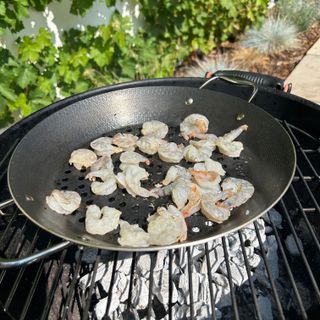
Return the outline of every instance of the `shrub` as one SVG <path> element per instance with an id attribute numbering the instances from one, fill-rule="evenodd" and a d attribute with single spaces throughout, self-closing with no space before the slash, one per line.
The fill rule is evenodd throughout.
<path id="1" fill-rule="evenodd" d="M 173 76 L 177 61 L 183 61 L 194 49 L 200 49 L 204 52 L 208 52 L 221 42 L 242 32 L 248 24 L 260 23 L 266 11 L 267 0 L 211 0 L 187 1 L 158 0 L 131 0 L 140 5 L 140 11 L 145 17 L 145 25 L 137 34 L 131 35 L 131 22 L 127 17 L 123 17 L 115 10 L 109 24 L 96 27 L 88 26 L 84 30 L 70 29 L 61 36 L 62 46 L 58 48 L 54 47 L 51 32 L 41 28 L 36 36 L 26 36 L 17 40 L 18 54 L 14 56 L 8 49 L 0 48 L 0 127 L 28 115 L 60 98 L 92 88 L 118 82 L 136 79 Z M 42 11 L 53 0 L 20 0 L 0 1 L 0 33 L 7 29 L 14 33 L 23 28 L 22 19 L 27 16 L 30 8 Z M 83 15 L 95 0 L 72 0 L 70 13 Z M 115 0 L 104 0 L 107 6 L 115 5 Z"/>
<path id="2" fill-rule="evenodd" d="M 307 30 L 310 25 L 311 25 L 319 19 L 320 19 L 320 1 L 314 0 L 279 0 L 275 8 L 275 14 L 280 17 L 285 19 L 291 23 L 296 26 L 297 30 L 301 32 Z"/>
<path id="3" fill-rule="evenodd" d="M 270 18 L 263 23 L 262 27 L 258 30 L 251 29 L 247 33 L 245 39 L 241 43 L 243 47 L 249 48 L 253 48 L 261 53 L 268 54 L 273 54 L 281 51 L 287 49 L 294 47 L 297 43 L 297 35 L 296 28 L 292 24 L 281 18 L 274 19 Z"/>
<path id="4" fill-rule="evenodd" d="M 197 60 L 195 65 L 189 68 L 184 72 L 184 76 L 191 77 L 204 77 L 207 72 L 211 72 L 213 73 L 219 70 L 234 70 L 239 69 L 239 66 L 232 61 L 223 55 L 221 54 L 214 57 L 209 57 L 202 60 Z"/>

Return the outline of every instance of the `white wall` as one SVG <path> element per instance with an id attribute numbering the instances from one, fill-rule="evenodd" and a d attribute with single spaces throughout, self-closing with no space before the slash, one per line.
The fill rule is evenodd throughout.
<path id="1" fill-rule="evenodd" d="M 57 47 L 61 45 L 60 37 L 62 32 L 71 28 L 76 28 L 81 29 L 88 25 L 96 26 L 99 25 L 108 24 L 109 20 L 115 8 L 107 8 L 104 0 L 95 0 L 92 7 L 87 11 L 84 17 L 74 15 L 69 13 L 71 5 L 71 0 L 62 0 L 61 2 L 55 1 L 49 4 L 45 11 L 46 12 L 38 12 L 30 9 L 29 17 L 23 20 L 24 26 L 25 28 L 16 34 L 11 34 L 10 32 L 6 32 L 0 39 L 0 45 L 16 52 L 15 40 L 20 36 L 30 35 L 38 33 L 39 28 L 44 27 L 48 28 L 54 35 L 54 42 Z M 117 1 L 116 7 L 123 16 L 130 16 L 132 20 L 133 26 L 132 32 L 135 32 L 137 28 L 141 25 L 142 20 L 139 14 L 139 8 L 132 3 L 134 2 L 130 1 Z"/>

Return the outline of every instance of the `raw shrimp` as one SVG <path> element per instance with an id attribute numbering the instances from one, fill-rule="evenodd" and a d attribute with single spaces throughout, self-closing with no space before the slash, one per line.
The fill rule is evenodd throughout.
<path id="1" fill-rule="evenodd" d="M 141 228 L 140 228 L 138 224 L 135 224 L 131 225 L 127 222 L 122 220 L 120 220 L 120 238 L 118 238 L 118 241 L 121 246 L 136 247 L 148 247 L 150 244 L 150 235 Z"/>
<path id="2" fill-rule="evenodd" d="M 80 195 L 77 192 L 73 191 L 61 191 L 56 189 L 55 188 L 50 195 L 46 197 L 46 203 L 48 204 L 49 208 L 58 213 L 63 214 L 70 214 L 80 207 L 81 199 Z"/>
<path id="3" fill-rule="evenodd" d="M 113 170 L 114 166 L 110 155 L 106 155 L 101 157 L 92 164 L 90 168 L 90 171 L 98 171 L 101 169 L 109 169 Z"/>
<path id="4" fill-rule="evenodd" d="M 225 171 L 220 163 L 209 158 L 208 158 L 206 159 L 205 159 L 204 163 L 196 163 L 193 168 L 194 170 L 199 171 L 213 171 L 217 173 L 222 176 L 224 176 L 226 172 Z"/>
<path id="5" fill-rule="evenodd" d="M 143 136 L 137 141 L 136 145 L 139 149 L 141 151 L 147 154 L 152 155 L 157 153 L 159 148 L 160 144 L 164 143 L 165 141 L 153 136 Z"/>
<path id="6" fill-rule="evenodd" d="M 110 176 L 114 176 L 113 170 L 109 169 L 99 169 L 101 170 L 91 171 L 85 176 L 85 179 L 87 179 L 91 181 L 96 181 L 96 178 L 100 178 L 103 181 L 107 181 Z"/>
<path id="7" fill-rule="evenodd" d="M 97 205 L 89 205 L 86 211 L 85 228 L 88 233 L 93 234 L 103 235 L 117 228 L 120 219 L 121 211 L 117 210 L 117 209 L 106 206 L 100 209 Z"/>
<path id="8" fill-rule="evenodd" d="M 123 163 L 137 165 L 141 162 L 145 163 L 145 164 L 149 165 L 150 163 L 149 159 L 138 153 L 131 151 L 127 151 L 123 153 L 122 153 L 120 157 L 120 161 Z"/>
<path id="9" fill-rule="evenodd" d="M 200 114 L 192 114 L 188 116 L 187 116 L 180 125 L 180 132 L 184 139 L 188 140 L 190 136 L 194 136 L 196 134 L 203 134 L 207 132 L 208 131 L 209 121 L 206 117 Z"/>
<path id="10" fill-rule="evenodd" d="M 228 219 L 230 215 L 230 209 L 226 208 L 220 204 L 217 204 L 217 202 L 224 199 L 228 196 L 228 192 L 221 192 L 216 194 L 210 193 L 206 193 L 202 195 L 201 204 L 201 212 L 206 218 L 219 224 Z"/>
<path id="11" fill-rule="evenodd" d="M 123 149 L 116 147 L 112 145 L 112 138 L 108 137 L 101 137 L 95 140 L 90 143 L 91 148 L 93 149 L 98 156 L 110 156 L 115 153 L 118 153 L 123 151 Z"/>
<path id="12" fill-rule="evenodd" d="M 112 143 L 123 149 L 125 151 L 134 151 L 136 143 L 137 142 L 139 138 L 129 133 L 117 133 L 112 139 Z"/>
<path id="13" fill-rule="evenodd" d="M 178 163 L 182 160 L 183 156 L 184 148 L 183 144 L 177 145 L 176 143 L 172 142 L 167 142 L 160 145 L 158 150 L 159 158 L 163 161 L 171 163 Z"/>
<path id="14" fill-rule="evenodd" d="M 229 177 L 225 179 L 224 179 L 221 185 L 221 186 L 224 191 L 228 191 L 232 194 L 224 201 L 223 200 L 222 206 L 229 208 L 232 208 L 237 207 L 243 204 L 249 199 L 251 198 L 255 190 L 253 185 L 249 182 L 247 180 L 230 177 Z"/>
<path id="15" fill-rule="evenodd" d="M 69 164 L 73 164 L 76 169 L 80 170 L 83 168 L 87 168 L 91 166 L 97 159 L 97 158 L 96 154 L 92 151 L 88 149 L 77 149 L 72 152 L 69 160 Z"/>
<path id="16" fill-rule="evenodd" d="M 148 233 L 150 236 L 150 244 L 157 245 L 168 245 L 173 243 L 185 241 L 187 237 L 187 226 L 184 218 L 181 213 L 177 208 L 172 205 L 169 205 L 168 209 L 161 207 L 158 208 L 156 213 L 148 218 Z"/>
<path id="17" fill-rule="evenodd" d="M 97 195 L 109 195 L 113 193 L 117 188 L 117 180 L 114 174 L 111 175 L 111 174 L 106 177 L 105 176 L 103 182 L 97 182 L 99 181 L 92 182 L 91 187 L 92 192 Z"/>
<path id="18" fill-rule="evenodd" d="M 215 145 L 208 140 L 202 140 L 198 141 L 190 141 L 190 145 L 187 146 L 184 151 L 184 157 L 186 161 L 191 162 L 200 162 L 205 160 L 206 159 L 211 157 L 212 153 L 215 148 Z"/>
<path id="19" fill-rule="evenodd" d="M 168 126 L 164 123 L 157 120 L 151 120 L 153 121 L 148 121 L 144 123 L 143 124 L 141 132 L 144 136 L 151 136 L 162 139 L 167 135 L 168 131 Z"/>
<path id="20" fill-rule="evenodd" d="M 218 138 L 216 142 L 216 144 L 219 150 L 219 152 L 227 156 L 232 157 L 239 157 L 242 150 L 243 150 L 243 146 L 242 142 L 236 141 L 234 141 L 242 132 L 247 130 L 249 126 L 245 125 L 243 125 L 238 128 L 231 131 L 223 136 Z"/>
<path id="21" fill-rule="evenodd" d="M 153 196 L 154 197 L 158 197 L 156 194 L 142 187 L 141 186 L 141 180 L 145 180 L 147 179 L 149 175 L 145 169 L 140 167 L 136 165 L 128 165 L 123 172 L 119 172 L 116 177 L 120 188 L 125 188 L 128 192 L 130 194 L 134 197 L 136 196 L 147 197 Z"/>
<path id="22" fill-rule="evenodd" d="M 208 189 L 214 188 L 217 184 L 219 184 L 221 180 L 220 176 L 217 172 L 213 171 L 209 171 L 205 170 L 206 171 L 200 171 L 192 169 L 189 169 L 189 171 L 192 175 L 195 181 L 201 188 Z"/>
<path id="23" fill-rule="evenodd" d="M 199 187 L 195 184 L 193 183 L 189 192 L 188 197 L 188 202 L 186 206 L 181 210 L 181 212 L 184 217 L 188 217 L 192 215 L 194 213 L 200 210 L 201 193 Z"/>
<path id="24" fill-rule="evenodd" d="M 181 177 L 188 180 L 191 180 L 191 175 L 187 170 L 187 169 L 178 165 L 173 165 L 175 166 L 171 166 L 167 172 L 166 175 L 165 179 L 161 182 L 163 185 L 167 185 L 179 178 L 181 178 Z"/>

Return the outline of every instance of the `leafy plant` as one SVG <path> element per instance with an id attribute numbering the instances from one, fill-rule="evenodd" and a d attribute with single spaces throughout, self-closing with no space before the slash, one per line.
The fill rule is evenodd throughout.
<path id="1" fill-rule="evenodd" d="M 284 19 L 280 18 L 274 19 L 270 18 L 267 19 L 259 30 L 252 29 L 247 32 L 246 37 L 241 43 L 243 47 L 248 48 L 253 48 L 261 53 L 268 54 L 272 54 L 277 53 L 283 50 L 291 48 L 297 45 L 297 32 L 295 27 Z"/>
<path id="2" fill-rule="evenodd" d="M 304 31 L 308 29 L 310 25 L 311 25 L 315 22 L 320 19 L 320 2 L 313 0 L 279 0 L 275 8 L 275 14 L 280 17 L 285 19 L 295 25 L 298 31 Z"/>
<path id="3" fill-rule="evenodd" d="M 241 33 L 244 29 L 253 24 L 262 22 L 262 18 L 265 17 L 268 0 L 200 0 L 196 1 L 148 0 L 136 0 L 140 5 L 140 10 L 145 19 L 145 24 L 144 29 L 149 33 L 153 34 L 158 39 L 165 42 L 169 46 L 182 51 L 180 59 L 184 58 L 193 51 L 199 49 L 205 53 L 207 53 L 222 42 Z"/>
<path id="4" fill-rule="evenodd" d="M 132 23 L 128 17 L 123 17 L 115 10 L 109 24 L 96 27 L 88 26 L 83 30 L 71 29 L 61 34 L 62 46 L 55 49 L 52 39 L 52 34 L 45 29 L 40 29 L 36 36 L 25 36 L 17 41 L 18 53 L 14 55 L 7 49 L 0 47 L 0 127 L 5 125 L 29 114 L 51 103 L 57 99 L 92 88 L 113 83 L 137 79 L 173 76 L 177 61 L 182 61 L 196 49 L 208 52 L 223 41 L 242 32 L 248 24 L 260 23 L 266 11 L 267 0 L 201 0 L 197 1 L 147 0 L 132 0 L 140 6 L 140 11 L 145 17 L 145 25 L 136 34 L 132 35 Z M 31 8 L 41 12 L 53 0 L 20 0 L 0 1 L 0 31 L 9 30 L 14 33 L 23 28 L 23 20 Z M 84 15 L 96 0 L 72 0 L 70 13 Z M 115 0 L 105 0 L 106 6 L 115 6 Z"/>

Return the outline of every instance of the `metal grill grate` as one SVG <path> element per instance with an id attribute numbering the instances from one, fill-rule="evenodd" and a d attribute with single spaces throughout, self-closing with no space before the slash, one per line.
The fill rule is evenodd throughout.
<path id="1" fill-rule="evenodd" d="M 226 265 L 228 285 L 230 293 L 231 307 L 225 308 L 223 318 L 248 319 L 265 319 L 264 311 L 259 302 L 259 294 L 262 289 L 268 291 L 271 297 L 272 316 L 277 319 L 314 319 L 320 312 L 319 267 L 320 263 L 319 224 L 320 202 L 320 142 L 309 134 L 284 121 L 283 125 L 291 136 L 296 148 L 298 164 L 294 179 L 288 191 L 275 208 L 281 213 L 283 229 L 279 229 L 271 214 L 267 214 L 269 227 L 276 240 L 280 271 L 279 277 L 275 278 L 259 229 L 258 221 L 253 224 L 258 242 L 257 252 L 261 255 L 266 282 L 263 289 L 252 274 L 246 250 L 246 239 L 242 229 L 237 232 L 248 278 L 247 282 L 240 287 L 233 284 L 227 241 L 227 237 L 222 238 L 221 242 Z M 122 261 L 121 253 L 72 246 L 50 257 L 23 268 L 12 270 L 0 270 L 0 319 L 87 319 L 92 317 L 94 304 L 100 299 L 106 299 L 105 312 L 105 319 L 112 307 L 113 289 L 117 283 L 116 272 Z M 195 267 L 193 261 L 194 246 L 184 249 L 167 251 L 168 267 L 167 279 L 168 283 L 167 309 L 161 308 L 154 293 L 155 283 L 154 272 L 159 253 L 148 253 L 150 273 L 147 278 L 147 308 L 137 311 L 134 307 L 133 299 L 136 287 L 137 269 L 142 255 L 137 253 L 130 254 L 129 279 L 127 295 L 125 300 L 126 310 L 116 319 L 152 319 L 155 308 L 159 309 L 157 314 L 168 319 L 175 319 L 174 286 L 174 277 L 177 267 L 185 272 L 189 295 L 184 297 L 183 303 L 187 309 L 188 319 L 198 319 L 194 289 L 197 285 L 193 278 Z M 41 230 L 21 215 L 15 205 L 9 202 L 6 206 L 0 208 L 6 215 L 0 215 L 0 256 L 17 257 L 49 247 L 60 240 Z M 9 147 L 0 146 L 0 202 L 10 197 L 6 183 L 6 170 L 11 153 L 23 134 L 32 124 L 34 118 L 20 126 L 18 134 L 13 129 Z M 204 247 L 205 280 L 209 287 L 208 309 L 212 319 L 219 319 L 219 314 L 215 312 L 217 303 L 210 267 L 213 261 L 210 254 L 211 246 L 208 242 Z M 280 108 L 287 98 L 262 92 L 256 101 Z M 100 266 L 109 263 L 111 274 L 107 288 L 102 289 L 97 279 L 101 277 Z M 298 253 L 297 257 L 289 254 L 285 243 L 287 234 L 292 234 Z M 306 118 L 298 121 L 293 111 L 287 118 L 305 128 Z M 80 277 L 90 273 L 84 290 L 80 285 Z M 295 101 L 287 101 L 291 109 L 297 110 L 298 97 Z M 301 287 L 302 283 L 309 290 L 307 295 Z M 46 115 L 42 113 L 37 116 L 38 121 Z M 283 295 L 282 290 L 285 286 L 287 294 Z M 247 96 L 246 91 L 237 94 Z M 272 110 L 279 117 L 278 111 Z M 311 123 L 317 123 L 314 118 Z"/>
<path id="2" fill-rule="evenodd" d="M 320 160 L 319 141 L 285 122 L 283 123 L 295 143 L 298 159 L 297 171 L 292 184 L 286 194 L 276 207 L 282 213 L 286 227 L 283 231 L 278 229 L 269 215 L 269 222 L 277 241 L 280 260 L 283 270 L 281 281 L 285 281 L 290 287 L 290 301 L 282 301 L 277 286 L 279 280 L 273 279 L 271 270 L 257 225 L 254 223 L 262 257 L 273 298 L 272 306 L 275 318 L 283 319 L 293 317 L 292 313 L 284 310 L 284 305 L 290 303 L 294 305 L 290 312 L 296 312 L 303 319 L 312 318 L 312 313 L 320 310 L 319 272 L 315 271 L 319 268 L 320 256 L 319 231 Z M 107 252 L 91 249 L 90 255 L 95 254 L 94 263 L 87 263 L 82 259 L 87 249 L 73 246 L 54 256 L 30 266 L 15 270 L 0 270 L 1 317 L 11 319 L 44 319 L 51 318 L 74 319 L 86 319 L 90 317 L 93 306 L 98 298 L 99 285 L 96 281 L 99 263 Z M 58 240 L 50 236 L 25 219 L 14 205 L 10 204 L 2 210 L 7 214 L 1 218 L 1 227 L 0 246 L 2 255 L 13 257 L 23 256 L 42 248 L 48 247 Z M 221 239 L 226 262 L 232 305 L 229 316 L 238 319 L 245 317 L 264 319 L 257 298 L 257 289 L 255 280 L 251 275 L 251 268 L 248 261 L 241 229 L 238 233 L 248 278 L 247 286 L 250 290 L 250 297 L 245 299 L 247 305 L 243 305 L 243 293 L 240 287 L 234 287 L 225 236 Z M 190 319 L 197 318 L 194 307 L 193 278 L 192 247 L 180 250 L 168 251 L 169 263 L 169 285 L 167 319 L 174 319 L 172 297 L 172 279 L 174 271 L 173 262 L 186 253 L 187 257 L 186 275 L 188 275 Z M 151 320 L 155 299 L 153 292 L 154 281 L 153 274 L 157 253 L 150 253 L 150 271 L 148 293 L 148 308 L 138 315 Z M 140 257 L 132 252 L 132 259 L 127 303 L 127 309 L 122 318 L 134 317 L 135 312 L 132 307 L 132 295 L 137 262 Z M 210 269 L 211 264 L 208 244 L 205 244 L 205 255 L 207 270 L 206 274 L 210 292 L 210 312 L 215 320 L 215 300 Z M 107 294 L 106 315 L 110 308 L 119 254 L 114 252 L 108 258 L 113 264 L 112 274 Z M 287 251 L 284 242 L 287 233 L 292 233 L 299 251 L 299 259 L 293 259 Z M 311 302 L 298 290 L 297 281 L 303 281 L 312 292 L 313 298 Z M 89 285 L 85 291 L 78 286 L 79 276 L 92 271 Z M 309 246 L 304 249 L 297 237 L 308 242 Z M 2 165 L 1 170 L 4 179 L 6 167 Z M 11 152 L 12 148 L 8 151 L 7 158 Z M 4 186 L 3 194 L 7 193 Z"/>

